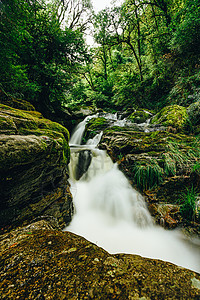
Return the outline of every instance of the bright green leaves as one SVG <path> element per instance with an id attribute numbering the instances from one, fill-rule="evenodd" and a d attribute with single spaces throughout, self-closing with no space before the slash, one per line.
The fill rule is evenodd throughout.
<path id="1" fill-rule="evenodd" d="M 0 82 L 3 89 L 13 95 L 23 97 L 32 102 L 36 107 L 44 113 L 49 109 L 52 110 L 52 104 L 55 109 L 61 105 L 65 100 L 65 95 L 73 83 L 73 76 L 77 73 L 80 66 L 88 57 L 87 51 L 83 37 L 83 32 L 76 26 L 69 27 L 64 29 L 61 25 L 59 17 L 54 6 L 46 5 L 45 1 L 36 1 L 32 2 L 28 1 L 14 0 L 2 5 L 0 20 L 0 64 L 1 69 Z M 71 1 L 74 2 L 81 5 L 82 1 Z M 90 1 L 85 1 L 84 4 L 86 8 L 88 2 Z M 81 24 L 81 20 L 79 20 L 79 25 Z"/>

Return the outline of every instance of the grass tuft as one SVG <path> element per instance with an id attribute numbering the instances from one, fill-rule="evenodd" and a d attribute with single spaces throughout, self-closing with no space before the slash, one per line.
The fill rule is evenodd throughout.
<path id="1" fill-rule="evenodd" d="M 180 201 L 181 203 L 180 208 L 180 212 L 183 217 L 187 220 L 189 221 L 193 221 L 195 220 L 196 210 L 196 206 L 198 198 L 198 194 L 196 189 L 192 186 L 192 188 L 190 189 L 187 188 L 185 193 L 183 193 L 181 198 Z"/>
<path id="2" fill-rule="evenodd" d="M 163 170 L 155 159 L 151 159 L 151 160 L 138 163 L 134 166 L 134 170 L 133 170 L 135 174 L 134 177 L 136 183 L 138 187 L 144 190 L 150 189 L 159 184 L 163 181 Z"/>

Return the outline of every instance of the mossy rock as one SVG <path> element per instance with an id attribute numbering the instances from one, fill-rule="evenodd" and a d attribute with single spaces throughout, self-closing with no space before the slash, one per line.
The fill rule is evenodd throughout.
<path id="1" fill-rule="evenodd" d="M 186 125 L 188 125 L 188 116 L 186 108 L 178 105 L 170 105 L 172 106 L 167 106 L 165 107 L 158 113 L 153 117 L 151 122 L 154 124 L 162 124 L 163 126 L 175 128 L 179 131 L 183 131 Z"/>
<path id="2" fill-rule="evenodd" d="M 130 122 L 141 124 L 139 123 L 143 123 L 147 121 L 152 115 L 151 113 L 145 110 L 138 110 L 134 112 L 127 118 L 130 120 L 132 121 Z"/>
<path id="3" fill-rule="evenodd" d="M 35 111 L 35 107 L 32 104 L 25 100 L 21 99 L 16 99 L 10 96 L 1 90 L 0 91 L 0 103 L 5 105 L 10 106 L 14 108 L 30 111 Z"/>
<path id="4" fill-rule="evenodd" d="M 87 140 L 94 137 L 97 134 L 104 130 L 108 127 L 110 123 L 106 118 L 102 117 L 97 117 L 99 118 L 92 118 L 86 125 L 85 131 L 83 139 L 86 140 Z"/>
<path id="5" fill-rule="evenodd" d="M 1 197 L 0 220 L 0 225 L 2 226 L 19 223 L 25 220 L 33 218 L 43 214 L 50 214 L 56 218 L 58 222 L 64 228 L 71 218 L 72 208 L 70 193 L 67 189 L 69 186 L 67 168 L 70 158 L 69 137 L 69 133 L 67 129 L 61 125 L 44 118 L 39 112 L 22 110 L 10 107 L 6 105 L 0 104 L 0 193 Z"/>
<path id="6" fill-rule="evenodd" d="M 67 129 L 58 123 L 49 120 L 44 118 L 39 112 L 33 111 L 28 111 L 16 109 L 2 104 L 0 104 L 0 133 L 3 134 L 31 135 L 42 136 L 47 136 L 57 140 L 62 140 L 63 145 L 64 149 L 63 153 L 67 161 L 69 161 L 69 148 L 68 144 L 69 138 L 69 133 Z"/>
<path id="7" fill-rule="evenodd" d="M 191 104 L 187 109 L 187 111 L 189 118 L 190 121 L 193 126 L 200 125 L 200 100 L 196 102 Z"/>
<path id="8" fill-rule="evenodd" d="M 180 142 L 187 143 L 191 143 L 193 140 L 193 138 L 182 134 L 175 134 L 164 131 L 158 131 L 146 133 L 144 132 L 139 132 L 135 131 L 130 128 L 126 128 L 114 126 L 105 130 L 101 141 L 101 145 L 106 147 L 108 149 L 112 149 L 113 155 L 120 153 L 124 155 L 131 154 L 138 154 L 145 153 L 154 152 L 158 154 L 163 152 L 170 141 L 178 143 Z"/>

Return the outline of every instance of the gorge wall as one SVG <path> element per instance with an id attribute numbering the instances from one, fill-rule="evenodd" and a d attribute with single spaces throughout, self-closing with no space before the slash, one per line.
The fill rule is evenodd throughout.
<path id="1" fill-rule="evenodd" d="M 24 110 L 15 108 L 0 103 L 0 193 L 1 197 L 0 208 L 0 224 L 2 227 L 20 224 L 24 221 L 43 216 L 49 216 L 54 217 L 56 222 L 62 227 L 66 226 L 69 222 L 71 218 L 73 207 L 71 194 L 69 188 L 67 167 L 70 157 L 70 152 L 68 144 L 69 136 L 68 130 L 59 124 L 46 119 L 38 112 L 34 111 L 32 106 L 27 106 L 25 102 Z M 21 102 L 21 108 L 23 108 L 23 102 Z"/>

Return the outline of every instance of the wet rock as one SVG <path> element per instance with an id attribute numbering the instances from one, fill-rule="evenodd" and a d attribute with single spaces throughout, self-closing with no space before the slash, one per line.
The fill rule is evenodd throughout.
<path id="1" fill-rule="evenodd" d="M 137 110 L 131 114 L 128 118 L 129 119 L 134 123 L 139 123 L 137 124 L 143 123 L 145 122 L 153 116 L 152 113 L 148 112 L 150 111 L 144 110 Z"/>
<path id="2" fill-rule="evenodd" d="M 110 124 L 110 121 L 103 117 L 100 117 L 96 118 L 92 118 L 86 125 L 86 126 L 83 138 L 84 141 L 88 141 L 87 140 L 92 138 L 103 130 L 107 128 Z"/>
<path id="3" fill-rule="evenodd" d="M 76 180 L 79 180 L 82 176 L 82 175 L 86 173 L 91 163 L 92 159 L 92 155 L 90 150 L 84 150 L 79 152 L 78 163 L 76 169 Z"/>
<path id="4" fill-rule="evenodd" d="M 150 212 L 154 217 L 155 221 L 163 227 L 166 228 L 173 229 L 171 228 L 176 228 L 178 224 L 181 220 L 180 215 L 180 206 L 171 204 L 159 203 L 160 204 L 152 203 L 154 204 L 150 204 L 149 207 Z"/>
<path id="5" fill-rule="evenodd" d="M 72 212 L 72 198 L 69 189 L 67 166 L 70 156 L 70 152 L 68 143 L 69 139 L 69 134 L 68 130 L 59 124 L 46 119 L 38 112 L 34 111 L 29 111 L 12 108 L 8 106 L 0 104 L 0 192 L 1 196 L 0 211 L 0 225 L 2 226 L 19 223 L 45 214 L 55 216 L 62 227 L 66 225 L 70 220 Z"/>
<path id="6" fill-rule="evenodd" d="M 2 236 L 0 242 L 0 252 L 1 256 L 0 271 L 0 279 L 1 299 L 117 299 L 198 299 L 200 296 L 199 284 L 200 280 L 200 275 L 194 272 L 160 260 L 144 258 L 136 255 L 120 254 L 112 255 L 81 237 L 69 232 L 62 232 L 53 227 L 54 225 L 44 220 L 18 229 Z"/>

